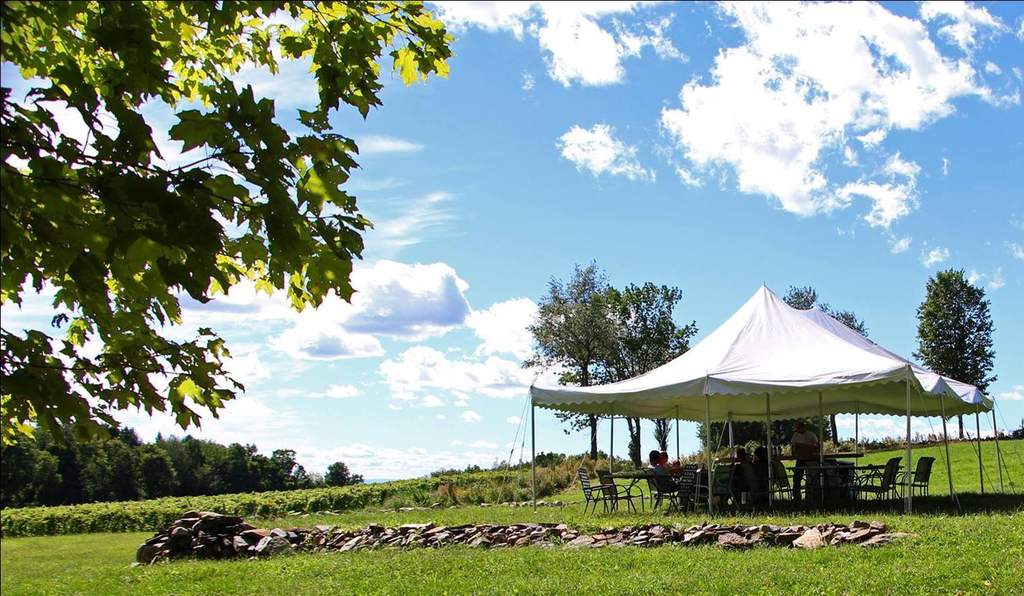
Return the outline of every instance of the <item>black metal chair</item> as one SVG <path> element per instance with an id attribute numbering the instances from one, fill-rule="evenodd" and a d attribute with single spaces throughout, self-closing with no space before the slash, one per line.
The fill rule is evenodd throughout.
<path id="1" fill-rule="evenodd" d="M 859 498 L 862 493 L 865 494 L 874 495 L 876 499 L 888 499 L 900 497 L 899 486 L 896 482 L 902 457 L 894 457 L 889 459 L 885 466 L 881 476 L 871 475 L 858 479 L 857 483 L 853 488 L 855 495 Z M 874 484 L 875 479 L 879 480 L 879 484 Z"/>
<path id="2" fill-rule="evenodd" d="M 931 472 L 935 459 L 932 457 L 920 457 L 910 480 L 910 489 L 912 495 L 917 494 L 923 496 L 928 496 Z M 895 483 L 901 488 L 906 486 L 906 472 L 904 471 L 899 473 Z"/>
<path id="3" fill-rule="evenodd" d="M 605 512 L 609 511 L 609 503 L 604 491 L 604 486 L 600 484 L 591 484 L 589 472 L 586 468 L 578 468 L 578 475 L 585 500 L 584 514 L 593 504 L 593 512 L 596 512 L 597 503 L 601 503 Z"/>
<path id="4" fill-rule="evenodd" d="M 712 496 L 720 499 L 723 503 L 732 497 L 733 479 L 735 471 L 735 466 L 731 464 L 722 464 L 714 468 L 711 485 L 712 489 Z"/>
<path id="5" fill-rule="evenodd" d="M 663 502 L 668 501 L 668 506 L 667 511 L 671 511 L 679 507 L 679 492 L 680 488 L 673 478 L 665 474 L 659 474 L 653 471 L 648 471 L 647 479 L 650 490 L 652 502 L 652 511 L 657 510 Z"/>
<path id="6" fill-rule="evenodd" d="M 771 481 L 773 485 L 771 489 L 773 498 L 781 498 L 790 500 L 794 499 L 793 489 L 789 479 L 788 471 L 784 464 L 779 460 L 776 459 L 772 461 L 772 477 Z"/>
<path id="7" fill-rule="evenodd" d="M 611 473 L 607 471 L 597 471 L 601 489 L 605 499 L 610 505 L 612 511 L 616 511 L 620 501 L 626 501 L 629 508 L 636 514 L 637 510 L 633 502 L 633 498 L 638 498 L 642 501 L 644 497 L 642 491 L 635 495 L 632 491 L 632 487 L 623 487 L 616 484 Z"/>
<path id="8" fill-rule="evenodd" d="M 697 466 L 694 464 L 687 464 L 683 466 L 678 483 L 679 488 L 678 493 L 678 502 L 681 508 L 689 509 L 694 506 L 694 503 L 697 497 Z M 706 492 L 704 497 L 706 500 Z"/>

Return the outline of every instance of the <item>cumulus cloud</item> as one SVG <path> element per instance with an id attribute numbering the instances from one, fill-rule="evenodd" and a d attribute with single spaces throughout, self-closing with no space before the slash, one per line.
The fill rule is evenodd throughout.
<path id="1" fill-rule="evenodd" d="M 1007 247 L 1011 255 L 1015 258 L 1019 260 L 1024 261 L 1024 244 L 1020 244 L 1011 242 L 1007 242 Z"/>
<path id="2" fill-rule="evenodd" d="M 653 181 L 655 177 L 653 170 L 646 169 L 637 161 L 637 147 L 628 145 L 614 137 L 614 128 L 602 123 L 595 125 L 589 130 L 576 125 L 560 137 L 557 144 L 562 156 L 575 164 L 578 170 L 587 170 L 596 177 L 606 173 L 612 175 L 620 175 L 632 180 Z"/>
<path id="3" fill-rule="evenodd" d="M 368 135 L 355 139 L 360 155 L 399 153 L 410 153 L 417 152 L 423 149 L 422 145 L 408 140 L 384 135 Z"/>
<path id="4" fill-rule="evenodd" d="M 893 238 L 890 244 L 890 252 L 893 254 L 899 254 L 905 252 L 910 248 L 912 241 L 912 237 L 907 236 L 907 237 L 898 238 Z"/>
<path id="5" fill-rule="evenodd" d="M 456 32 L 475 27 L 494 32 L 506 31 L 522 41 L 527 35 L 536 39 L 542 51 L 549 76 L 566 87 L 576 83 L 586 86 L 599 86 L 619 83 L 625 79 L 624 60 L 641 56 L 643 48 L 649 47 L 662 59 L 684 60 L 685 56 L 673 45 L 666 32 L 672 20 L 666 17 L 651 19 L 632 29 L 617 21 L 611 27 L 602 22 L 612 17 L 623 17 L 635 12 L 642 3 L 634 1 L 602 2 L 434 2 L 439 18 Z"/>
<path id="6" fill-rule="evenodd" d="M 997 396 L 997 400 L 1002 401 L 1024 401 L 1024 385 L 1014 385 L 1010 390 L 998 393 Z"/>
<path id="7" fill-rule="evenodd" d="M 969 53 L 973 51 L 978 43 L 978 35 L 994 35 L 1002 32 L 1007 29 L 1001 20 L 991 15 L 984 7 L 961 1 L 941 0 L 943 1 L 925 1 L 920 4 L 920 14 L 922 19 L 928 22 L 936 21 L 944 24 L 939 29 L 940 36 L 957 45 L 965 52 Z"/>
<path id="8" fill-rule="evenodd" d="M 510 354 L 521 360 L 528 358 L 532 352 L 533 338 L 527 327 L 535 321 L 538 309 L 536 304 L 528 298 L 519 298 L 496 303 L 486 309 L 472 312 L 466 319 L 467 324 L 481 341 L 477 349 L 479 354 Z"/>
<path id="9" fill-rule="evenodd" d="M 473 423 L 480 422 L 482 419 L 480 415 L 475 412 L 471 410 L 466 410 L 459 416 L 462 420 L 469 423 Z"/>
<path id="10" fill-rule="evenodd" d="M 433 395 L 427 395 L 422 398 L 421 403 L 422 407 L 430 408 L 443 407 L 445 403 L 441 399 Z"/>
<path id="11" fill-rule="evenodd" d="M 517 426 L 521 424 L 522 420 L 519 416 L 510 416 L 505 419 L 507 423 L 512 425 Z"/>
<path id="12" fill-rule="evenodd" d="M 916 203 L 911 169 L 885 168 L 871 176 L 840 184 L 831 177 L 825 158 L 843 152 L 849 138 L 857 138 L 868 149 L 878 146 L 892 130 L 916 130 L 955 111 L 951 101 L 959 96 L 992 94 L 977 81 L 976 72 L 969 62 L 942 56 L 921 22 L 893 14 L 875 3 L 725 3 L 722 11 L 736 22 L 745 38 L 744 44 L 717 53 L 708 83 L 696 78 L 682 87 L 679 107 L 663 109 L 660 122 L 683 156 L 695 168 L 711 172 L 728 166 L 742 192 L 770 197 L 783 209 L 803 217 L 848 207 L 855 196 L 869 199 L 872 209 L 865 217 L 872 226 L 885 226 L 910 212 Z"/>
<path id="13" fill-rule="evenodd" d="M 267 329 L 281 323 L 288 328 L 272 337 L 270 344 L 297 359 L 326 360 L 383 355 L 383 349 L 378 336 L 415 340 L 441 335 L 463 325 L 471 310 L 464 293 L 469 287 L 448 264 L 409 264 L 380 259 L 372 264 L 357 264 L 350 278 L 356 292 L 349 303 L 332 294 L 328 295 L 319 307 L 297 312 L 291 309 L 284 293 L 277 290 L 270 295 L 257 291 L 251 282 L 241 282 L 229 292 L 204 305 L 187 298 L 183 299 L 185 325 L 229 324 Z"/>
<path id="14" fill-rule="evenodd" d="M 532 74 L 525 72 L 522 75 L 521 89 L 525 91 L 532 91 L 535 86 L 535 79 Z"/>
<path id="15" fill-rule="evenodd" d="M 358 388 L 352 385 L 344 385 L 330 384 L 325 393 L 326 397 L 334 399 L 343 399 L 355 397 L 359 395 L 359 391 Z"/>
<path id="16" fill-rule="evenodd" d="M 473 442 L 469 446 L 473 449 L 495 449 L 499 446 L 497 444 L 487 441 L 481 440 Z"/>
<path id="17" fill-rule="evenodd" d="M 967 275 L 968 282 L 974 285 L 980 286 L 984 285 L 989 291 L 999 290 L 1006 285 L 1002 267 L 998 267 L 990 274 L 984 273 L 971 268 Z"/>
<path id="18" fill-rule="evenodd" d="M 922 251 L 921 262 L 926 268 L 931 268 L 945 261 L 949 257 L 950 253 L 948 249 L 943 247 L 936 247 L 929 250 Z"/>
<path id="19" fill-rule="evenodd" d="M 948 158 L 944 157 L 942 159 L 942 164 L 941 169 L 943 176 L 949 176 L 949 167 L 951 162 Z"/>
<path id="20" fill-rule="evenodd" d="M 478 394 L 500 398 L 510 398 L 522 396 L 532 380 L 531 372 L 521 368 L 518 362 L 491 356 L 482 360 L 462 358 L 449 359 L 443 352 L 427 346 L 416 346 L 403 351 L 397 358 L 384 360 L 380 365 L 378 371 L 396 399 L 405 400 L 416 399 L 419 394 L 432 390 L 441 390 L 466 394 Z"/>

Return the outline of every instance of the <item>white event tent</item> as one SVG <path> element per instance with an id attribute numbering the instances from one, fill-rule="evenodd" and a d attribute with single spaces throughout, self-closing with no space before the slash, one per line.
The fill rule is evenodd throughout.
<path id="1" fill-rule="evenodd" d="M 911 416 L 942 416 L 944 436 L 948 416 L 992 410 L 992 402 L 974 386 L 946 378 L 915 364 L 875 344 L 819 309 L 800 310 L 790 307 L 764 285 L 723 324 L 681 356 L 645 374 L 621 382 L 587 387 L 530 387 L 532 406 L 567 412 L 614 416 L 679 419 L 703 422 L 752 421 L 819 416 L 827 414 L 882 414 L 906 416 L 907 442 L 905 463 L 908 479 L 911 472 Z M 710 433 L 705 433 L 705 452 L 711 468 Z M 905 490 L 907 511 L 912 510 L 911 491 Z"/>

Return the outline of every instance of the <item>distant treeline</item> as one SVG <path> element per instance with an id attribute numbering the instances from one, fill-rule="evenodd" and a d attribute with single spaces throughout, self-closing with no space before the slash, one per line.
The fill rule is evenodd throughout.
<path id="1" fill-rule="evenodd" d="M 275 450 L 269 457 L 258 453 L 255 446 L 235 443 L 227 446 L 206 440 L 158 436 L 153 443 L 143 443 L 131 428 L 110 429 L 110 438 L 104 441 L 76 442 L 69 432 L 61 442 L 44 433 L 38 433 L 35 439 L 23 438 L 14 444 L 0 448 L 2 483 L 0 506 L 59 505 L 108 501 L 125 501 L 172 496 L 190 496 L 297 489 L 362 483 L 362 476 L 351 474 L 344 463 L 336 462 L 329 467 L 326 475 L 308 473 L 296 460 L 294 450 Z"/>

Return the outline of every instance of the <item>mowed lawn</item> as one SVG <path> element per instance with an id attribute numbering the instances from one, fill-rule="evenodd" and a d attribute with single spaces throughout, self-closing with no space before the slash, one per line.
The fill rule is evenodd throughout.
<path id="1" fill-rule="evenodd" d="M 574 550 L 534 547 L 505 550 L 480 550 L 458 547 L 435 550 L 381 551 L 296 555 L 256 561 L 182 561 L 146 567 L 132 567 L 135 549 L 150 533 L 102 534 L 6 539 L 2 540 L 2 594 L 200 594 L 225 593 L 295 594 L 334 593 L 611 593 L 642 594 L 680 592 L 927 594 L 937 593 L 1024 594 L 1024 496 L 982 496 L 964 495 L 965 515 L 953 514 L 946 496 L 919 501 L 920 514 L 905 517 L 889 506 L 858 512 L 757 513 L 715 519 L 722 523 L 810 524 L 826 521 L 883 520 L 896 530 L 914 534 L 891 545 L 875 549 L 847 546 L 809 551 L 768 548 L 733 553 L 714 547 L 619 548 Z M 706 514 L 583 514 L 579 504 L 558 508 L 476 507 L 405 512 L 357 511 L 339 515 L 315 515 L 258 522 L 268 527 L 329 523 L 351 527 L 376 522 L 392 525 L 430 521 L 449 525 L 465 523 L 564 522 L 588 529 L 644 523 L 693 524 L 707 520 Z M 970 445 L 956 445 L 953 458 L 956 486 L 977 492 L 977 466 L 971 467 Z M 1022 441 L 1002 443 L 1012 478 L 1021 482 Z M 576 501 L 576 491 L 568 491 L 559 498 Z M 864 460 L 885 460 L 885 453 Z M 936 473 L 945 466 L 937 457 Z M 933 478 L 934 493 L 943 492 Z"/>

